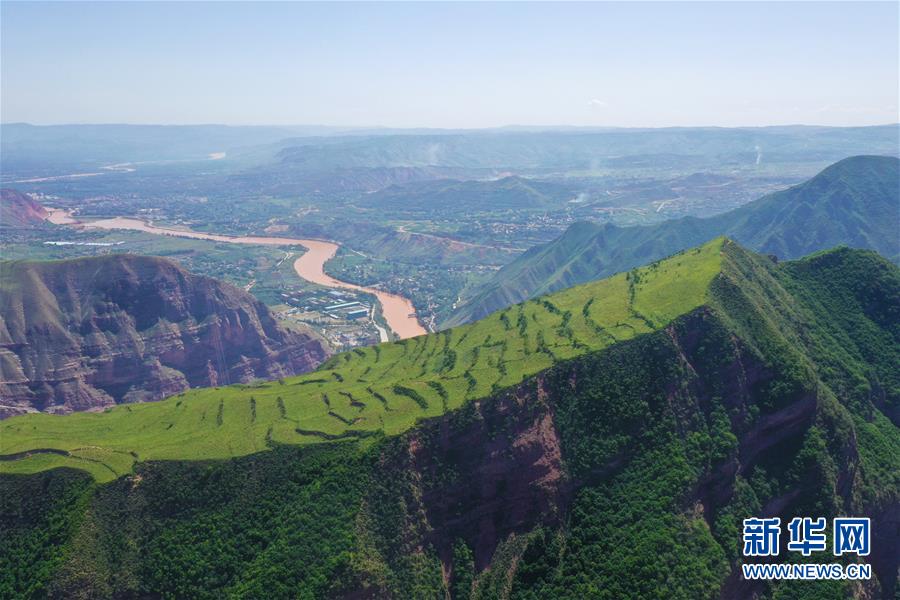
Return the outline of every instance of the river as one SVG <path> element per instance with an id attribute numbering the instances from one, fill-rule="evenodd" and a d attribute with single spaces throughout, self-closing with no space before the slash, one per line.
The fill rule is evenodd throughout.
<path id="1" fill-rule="evenodd" d="M 374 295 L 381 306 L 383 317 L 392 331 L 403 340 L 428 333 L 419 322 L 411 301 L 405 297 L 369 287 L 361 286 L 335 279 L 324 272 L 324 264 L 336 254 L 339 245 L 332 242 L 319 240 L 256 236 L 231 236 L 199 232 L 191 230 L 159 227 L 138 219 L 123 217 L 118 217 L 93 221 L 78 221 L 67 211 L 49 208 L 50 214 L 47 220 L 59 224 L 76 225 L 84 228 L 112 230 L 120 229 L 228 243 L 263 245 L 299 245 L 307 250 L 292 264 L 298 276 L 312 283 L 327 287 L 359 291 Z"/>

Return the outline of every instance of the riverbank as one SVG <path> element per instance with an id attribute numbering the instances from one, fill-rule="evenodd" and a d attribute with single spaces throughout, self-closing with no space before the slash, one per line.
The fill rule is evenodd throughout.
<path id="1" fill-rule="evenodd" d="M 119 229 L 139 231 L 148 233 L 228 243 L 283 246 L 300 245 L 306 250 L 293 264 L 294 272 L 301 278 L 311 283 L 331 288 L 353 290 L 372 294 L 379 302 L 384 320 L 397 337 L 404 339 L 426 334 L 426 330 L 419 321 L 411 301 L 405 297 L 374 288 L 362 286 L 338 280 L 325 273 L 324 266 L 338 251 L 339 245 L 331 241 L 261 236 L 231 236 L 156 226 L 139 219 L 119 217 L 89 221 L 78 221 L 67 211 L 59 209 L 50 209 L 49 222 L 92 229 L 114 230 Z"/>

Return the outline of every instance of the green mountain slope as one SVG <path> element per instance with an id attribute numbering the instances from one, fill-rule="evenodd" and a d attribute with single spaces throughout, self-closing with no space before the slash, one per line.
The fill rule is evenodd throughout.
<path id="1" fill-rule="evenodd" d="M 543 370 L 559 360 L 571 358 L 661 327 L 705 302 L 710 281 L 719 272 L 722 238 L 699 248 L 642 269 L 524 304 L 471 325 L 448 331 L 350 352 L 333 357 L 317 371 L 304 376 L 256 385 L 190 390 L 161 402 L 116 406 L 105 411 L 62 417 L 36 413 L 0 422 L 0 455 L 23 454 L 19 459 L 0 462 L 0 472 L 35 472 L 60 465 L 86 469 L 103 481 L 131 471 L 134 460 L 225 458 L 263 451 L 273 443 L 309 444 L 335 439 L 368 437 L 380 431 L 393 435 L 412 427 L 419 418 L 437 416 Z"/>
<path id="2" fill-rule="evenodd" d="M 728 213 L 705 219 L 685 218 L 648 226 L 622 228 L 609 224 L 576 223 L 556 241 L 529 250 L 504 268 L 466 299 L 445 325 L 450 326 L 478 319 L 496 310 L 525 299 L 623 271 L 706 241 L 720 235 L 725 235 L 752 249 L 786 259 L 797 258 L 815 251 L 842 245 L 875 250 L 895 262 L 900 261 L 900 240 L 896 228 L 900 207 L 900 158 L 881 156 L 857 156 L 840 161 L 803 184 L 766 196 Z"/>
<path id="3" fill-rule="evenodd" d="M 74 468 L 0 476 L 0 595 L 13 597 L 456 598 L 891 598 L 895 593 L 900 541 L 895 534 L 900 512 L 900 269 L 872 252 L 840 249 L 781 264 L 744 250 L 729 240 L 718 240 L 656 264 L 509 309 L 484 322 L 380 349 L 338 357 L 317 376 L 343 377 L 328 398 L 354 388 L 359 378 L 403 383 L 380 416 L 400 411 L 402 398 L 440 401 L 444 394 L 426 395 L 427 380 L 444 386 L 449 411 L 418 422 L 398 435 L 315 444 L 270 444 L 268 450 L 226 460 L 138 461 L 132 475 L 97 484 L 75 459 L 64 459 Z M 874 579 L 867 581 L 752 583 L 739 577 L 741 519 L 760 516 L 868 516 L 872 519 Z M 145 442 L 145 431 L 160 438 L 172 402 L 222 408 L 206 416 L 234 434 L 220 437 L 211 427 L 195 434 L 235 446 L 221 455 L 246 454 L 240 443 L 257 430 L 235 427 L 235 415 L 251 423 L 269 418 L 258 388 L 228 388 L 235 394 L 211 405 L 199 394 L 161 403 L 160 419 L 120 417 L 116 412 L 94 415 L 93 428 L 80 425 L 84 415 L 50 418 L 17 417 L 3 424 L 0 442 L 73 448 L 72 444 Z M 525 340 L 557 355 L 494 387 L 480 376 L 512 372 L 511 348 Z M 277 421 L 299 417 L 306 388 L 327 384 L 306 378 L 287 380 L 281 387 L 286 414 Z M 466 403 L 445 374 L 470 363 L 475 353 L 477 384 Z M 199 453 L 205 449 L 185 436 L 145 452 Z M 801 555 L 782 551 L 779 561 L 803 562 Z"/>
<path id="4" fill-rule="evenodd" d="M 760 252 L 773 254 L 788 259 L 838 245 L 872 249 L 895 262 L 900 261 L 900 239 L 897 234 L 897 218 L 900 213 L 900 159 L 895 157 L 857 156 L 840 161 L 805 183 L 785 191 L 767 196 L 755 202 L 711 219 L 714 228 L 725 228 L 722 233 Z"/>

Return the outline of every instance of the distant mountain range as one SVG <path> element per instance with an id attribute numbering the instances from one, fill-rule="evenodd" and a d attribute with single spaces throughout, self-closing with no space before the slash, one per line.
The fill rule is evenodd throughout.
<path id="1" fill-rule="evenodd" d="M 898 125 L 843 127 L 796 126 L 741 128 L 704 127 L 644 129 L 618 128 L 503 128 L 476 130 L 410 130 L 305 126 L 260 126 L 234 127 L 218 125 L 66 125 L 38 126 L 22 123 L 0 124 L 0 164 L 5 174 L 24 178 L 66 174 L 66 170 L 95 170 L 115 163 L 204 160 L 215 152 L 227 155 L 207 167 L 252 183 L 248 189 L 259 191 L 261 185 L 271 186 L 270 192 L 327 189 L 332 191 L 373 189 L 373 185 L 451 176 L 460 179 L 482 178 L 508 171 L 538 175 L 571 172 L 592 174 L 607 170 L 704 170 L 759 169 L 774 165 L 802 165 L 805 173 L 846 156 L 864 153 L 897 154 Z"/>
<path id="2" fill-rule="evenodd" d="M 332 194 L 378 191 L 393 185 L 405 186 L 397 194 L 416 189 L 403 184 L 443 179 L 482 180 L 513 174 L 547 178 L 573 174 L 579 177 L 595 177 L 613 174 L 640 177 L 648 172 L 678 176 L 695 171 L 715 171 L 720 175 L 797 172 L 807 175 L 843 157 L 862 153 L 897 154 L 898 125 L 865 127 L 813 127 L 807 126 L 740 128 L 705 127 L 644 129 L 614 128 L 508 128 L 477 130 L 408 130 L 322 131 L 320 135 L 289 137 L 270 143 L 248 143 L 242 148 L 228 148 L 228 160 L 219 161 L 218 168 L 229 168 L 229 185 L 279 195 L 315 193 Z"/>
<path id="3" fill-rule="evenodd" d="M 57 125 L 39 126 L 26 123 L 5 123 L 0 126 L 0 163 L 5 171 L 24 169 L 51 169 L 136 161 L 205 159 L 211 153 L 227 151 L 254 145 L 268 145 L 286 138 L 308 135 L 313 136 L 333 133 L 335 128 L 315 127 L 193 125 L 174 126 L 158 125 L 101 124 L 93 125 Z M 49 174 L 60 174 L 50 170 Z"/>
<path id="4" fill-rule="evenodd" d="M 724 234 L 755 250 L 784 259 L 794 258 L 837 245 L 873 249 L 894 262 L 900 261 L 900 233 L 896 230 L 900 211 L 900 158 L 884 156 L 855 156 L 836 163 L 806 182 L 783 191 L 771 194 L 727 213 L 703 219 L 689 217 L 648 226 L 629 227 L 581 222 L 574 224 L 557 240 L 529 250 L 501 269 L 487 282 L 473 291 L 444 325 L 450 326 L 474 320 L 522 300 L 630 269 Z"/>
<path id="5" fill-rule="evenodd" d="M 0 261 L 0 418 L 32 410 L 59 413 L 106 408 L 117 404 L 157 400 L 196 386 L 211 386 L 292 375 L 312 370 L 330 354 L 317 337 L 283 330 L 263 304 L 244 291 L 211 278 L 193 275 L 167 259 L 122 254 L 60 261 Z"/>
<path id="6" fill-rule="evenodd" d="M 897 125 L 846 128 L 808 127 L 611 129 L 584 129 L 537 131 L 494 130 L 402 135 L 350 135 L 325 138 L 302 138 L 279 141 L 276 158 L 300 171 L 317 171 L 339 167 L 415 167 L 436 166 L 479 169 L 554 170 L 593 170 L 605 168 L 687 166 L 726 168 L 772 163 L 833 161 L 849 155 L 870 152 L 892 153 L 897 151 Z"/>

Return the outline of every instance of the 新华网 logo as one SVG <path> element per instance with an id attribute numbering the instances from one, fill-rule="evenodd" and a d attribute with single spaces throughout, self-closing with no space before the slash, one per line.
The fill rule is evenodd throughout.
<path id="1" fill-rule="evenodd" d="M 744 563 L 742 567 L 745 579 L 871 579 L 871 566 L 862 562 L 845 565 L 837 563 L 823 564 L 806 563 L 798 564 L 752 564 Z M 870 555 L 871 534 L 869 518 L 836 517 L 832 520 L 831 537 L 831 553 L 836 557 L 847 555 L 862 557 Z M 777 557 L 781 547 L 781 519 L 777 517 L 761 518 L 743 519 L 743 557 Z M 795 517 L 787 525 L 788 540 L 785 546 L 788 551 L 797 552 L 805 557 L 828 550 L 827 525 L 826 518 Z"/>

